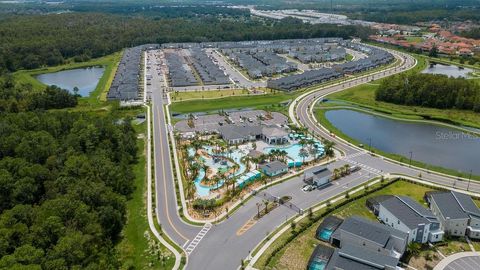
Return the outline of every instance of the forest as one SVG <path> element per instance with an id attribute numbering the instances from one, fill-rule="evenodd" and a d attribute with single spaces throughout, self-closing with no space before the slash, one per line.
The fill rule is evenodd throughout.
<path id="1" fill-rule="evenodd" d="M 462 78 L 455 78 L 444 75 L 424 74 L 400 74 L 383 79 L 375 94 L 376 100 L 394 103 L 396 104 L 420 106 L 444 109 L 457 109 L 472 110 L 476 112 L 480 112 L 480 86 L 473 80 L 469 80 Z"/>
<path id="2" fill-rule="evenodd" d="M 61 89 L 55 86 L 46 86 L 43 91 L 34 91 L 30 84 L 19 83 L 15 81 L 13 76 L 9 75 L 0 76 L 0 113 L 7 112 L 15 113 L 17 112 L 42 110 L 67 108 L 76 106 L 78 102 L 78 95 L 70 94 L 67 90 Z"/>
<path id="3" fill-rule="evenodd" d="M 95 13 L 74 13 L 70 14 L 35 15 L 29 16 L 15 16 L 0 20 L 0 72 L 15 71 L 19 69 L 32 69 L 47 65 L 51 66 L 61 64 L 70 59 L 77 61 L 83 61 L 113 53 L 123 48 L 148 43 L 184 42 L 207 41 L 279 39 L 288 38 L 305 38 L 337 36 L 347 38 L 353 36 L 366 37 L 373 32 L 368 28 L 357 26 L 315 25 L 305 24 L 298 20 L 289 18 L 279 21 L 248 19 L 241 23 L 216 17 L 190 18 L 164 18 L 154 19 L 143 17 L 132 17 Z"/>
<path id="4" fill-rule="evenodd" d="M 61 111 L 51 112 L 37 112 L 0 113 L 0 187 L 0 269 L 118 269 L 119 263 L 115 255 L 114 246 L 119 240 L 121 231 L 125 222 L 126 209 L 125 202 L 133 188 L 133 173 L 130 165 L 136 161 L 137 150 L 135 133 L 129 121 L 118 122 L 110 116 L 99 116 Z"/>

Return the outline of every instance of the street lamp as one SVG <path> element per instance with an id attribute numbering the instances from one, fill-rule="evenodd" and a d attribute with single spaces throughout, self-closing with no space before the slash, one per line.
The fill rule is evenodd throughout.
<path id="1" fill-rule="evenodd" d="M 409 152 L 410 154 L 409 167 L 411 167 L 411 165 L 413 153 L 412 151 Z"/>
<path id="2" fill-rule="evenodd" d="M 469 191 L 469 187 L 472 175 L 472 170 L 470 170 L 469 179 L 468 180 L 467 191 Z"/>
<path id="3" fill-rule="evenodd" d="M 369 141 L 369 152 L 371 152 L 372 138 L 370 137 L 366 139 L 370 140 Z"/>

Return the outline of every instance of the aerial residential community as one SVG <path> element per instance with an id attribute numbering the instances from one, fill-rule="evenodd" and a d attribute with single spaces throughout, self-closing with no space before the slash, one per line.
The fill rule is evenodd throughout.
<path id="1" fill-rule="evenodd" d="M 477 0 L 413 1 L 348 0 L 256 1 L 240 0 L 205 1 L 201 0 L 39 1 L 0 1 L 0 269 L 177 269 L 398 270 L 480 270 L 480 6 Z"/>

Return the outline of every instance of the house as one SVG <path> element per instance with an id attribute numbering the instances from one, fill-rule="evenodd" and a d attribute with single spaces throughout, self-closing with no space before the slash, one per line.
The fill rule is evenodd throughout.
<path id="1" fill-rule="evenodd" d="M 288 142 L 288 132 L 284 129 L 274 126 L 268 126 L 250 125 L 246 124 L 242 125 L 235 125 L 227 125 L 220 127 L 218 131 L 221 137 L 229 144 L 241 144 L 250 141 L 261 139 L 270 144 L 284 144 Z"/>
<path id="2" fill-rule="evenodd" d="M 266 175 L 271 177 L 275 176 L 288 172 L 288 165 L 282 162 L 275 160 L 277 161 L 270 162 L 266 164 L 260 166 L 260 170 Z"/>
<path id="3" fill-rule="evenodd" d="M 369 199 L 368 207 L 373 211 L 382 222 L 391 227 L 407 233 L 409 243 L 413 241 L 418 243 L 437 242 L 443 240 L 444 231 L 440 227 L 440 223 L 435 215 L 430 210 L 425 208 L 421 205 L 409 197 L 405 196 L 384 195 L 372 198 Z"/>
<path id="4" fill-rule="evenodd" d="M 429 204 L 431 210 L 438 218 L 440 222 L 441 228 L 446 234 L 454 236 L 468 236 L 469 238 L 480 239 L 480 211 L 469 195 L 453 191 L 435 191 L 425 193 L 425 199 Z"/>
<path id="5" fill-rule="evenodd" d="M 288 142 L 288 133 L 283 129 L 276 127 L 272 126 L 274 127 L 263 127 L 262 130 L 262 139 L 269 144 L 284 144 Z"/>
<path id="6" fill-rule="evenodd" d="M 329 184 L 331 179 L 332 173 L 327 167 L 323 167 L 315 170 L 311 170 L 304 173 L 304 179 L 303 181 L 307 184 L 314 185 L 317 187 L 321 187 L 326 185 Z"/>
<path id="7" fill-rule="evenodd" d="M 333 232 L 330 239 L 330 243 L 334 246 L 342 248 L 345 244 L 358 246 L 362 249 L 368 250 L 396 258 L 400 258 L 406 249 L 408 241 L 408 234 L 394 228 L 368 220 L 358 216 L 353 216 L 344 220 L 340 226 Z"/>
<path id="8" fill-rule="evenodd" d="M 253 141 L 261 137 L 262 131 L 261 133 L 262 128 L 260 126 L 250 125 L 226 125 L 228 126 L 223 126 L 219 128 L 219 132 L 221 137 L 229 144 L 240 144 L 249 141 Z"/>
<path id="9" fill-rule="evenodd" d="M 358 269 L 356 270 L 365 269 L 375 269 L 396 270 L 399 262 L 399 257 L 395 257 L 372 251 L 368 249 L 364 249 L 353 244 L 347 243 L 340 249 L 335 249 L 334 253 L 330 258 L 325 269 Z"/>

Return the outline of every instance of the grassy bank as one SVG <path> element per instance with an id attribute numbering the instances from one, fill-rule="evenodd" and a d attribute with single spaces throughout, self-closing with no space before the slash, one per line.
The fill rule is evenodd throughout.
<path id="1" fill-rule="evenodd" d="M 325 116 L 325 112 L 329 109 L 315 109 L 315 116 L 317 121 L 331 132 L 351 143 L 357 146 L 364 143 L 358 141 L 348 136 L 342 132 L 328 121 Z M 424 163 L 416 160 L 411 161 L 412 166 L 423 168 L 433 171 L 450 175 L 455 176 L 467 178 L 469 177 L 469 173 L 463 173 L 456 170 L 445 168 Z M 409 158 L 399 155 L 385 152 L 378 149 L 372 146 L 372 151 L 378 154 L 400 162 L 408 164 L 410 162 Z M 480 180 L 480 176 L 473 175 L 471 179 Z"/>
<path id="2" fill-rule="evenodd" d="M 172 103 L 169 110 L 173 113 L 182 113 L 205 112 L 215 111 L 223 109 L 249 108 L 256 109 L 263 109 L 271 111 L 287 112 L 288 108 L 287 106 L 283 106 L 278 103 L 280 103 L 292 100 L 300 93 L 298 92 L 294 93 L 281 93 L 252 96 L 234 96 L 221 98 L 217 99 L 203 100 L 202 101 L 196 100 L 185 101 Z"/>
<path id="3" fill-rule="evenodd" d="M 328 96 L 328 99 L 344 101 L 352 105 L 368 109 L 379 112 L 399 118 L 412 119 L 434 120 L 451 124 L 480 128 L 480 114 L 472 111 L 452 109 L 439 109 L 416 106 L 411 106 L 399 105 L 375 100 L 375 93 L 383 79 L 380 79 L 369 83 L 360 85 L 340 92 L 334 93 Z M 407 72 L 419 72 L 425 69 L 428 66 L 426 57 L 419 56 L 415 56 L 418 62 L 417 66 Z"/>
<path id="4" fill-rule="evenodd" d="M 325 208 L 313 214 L 312 218 L 306 217 L 296 224 L 296 230 L 300 230 L 303 226 L 304 231 L 299 234 L 292 240 L 288 242 L 288 238 L 293 234 L 291 228 L 281 235 L 266 251 L 260 258 L 254 266 L 259 269 L 287 269 L 291 270 L 302 269 L 306 269 L 309 258 L 316 246 L 320 241 L 315 238 L 315 231 L 323 219 L 319 217 L 325 214 L 328 210 Z M 344 218 L 354 215 L 358 215 L 375 221 L 374 215 L 366 208 L 365 203 L 368 198 L 380 195 L 392 194 L 409 196 L 424 205 L 423 197 L 424 193 L 431 190 L 430 188 L 403 181 L 397 181 L 384 187 L 379 190 L 346 204 L 334 210 L 331 214 Z M 382 184 L 378 184 L 369 188 L 372 190 L 377 187 L 381 187 Z M 329 207 L 333 209 L 336 204 Z M 364 192 L 360 191 L 358 195 Z M 358 196 L 356 194 L 351 196 Z M 282 246 L 280 250 L 277 249 Z"/>
<path id="5" fill-rule="evenodd" d="M 171 269 L 175 263 L 175 258 L 171 252 L 157 242 L 155 236 L 150 232 L 147 220 L 146 199 L 146 158 L 145 139 L 141 138 L 136 142 L 140 153 L 138 161 L 134 168 L 135 178 L 135 190 L 131 196 L 131 198 L 127 203 L 127 223 L 122 231 L 123 240 L 118 244 L 117 248 L 122 265 L 122 269 Z M 134 126 L 138 134 L 146 135 L 146 123 Z M 129 110 L 124 112 L 125 115 L 136 115 L 144 110 Z"/>

